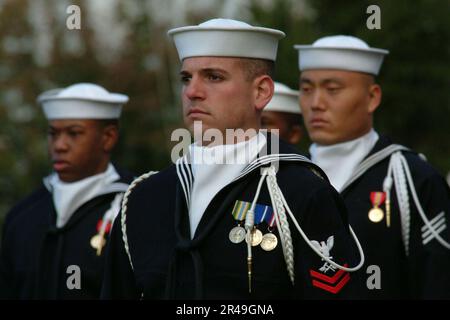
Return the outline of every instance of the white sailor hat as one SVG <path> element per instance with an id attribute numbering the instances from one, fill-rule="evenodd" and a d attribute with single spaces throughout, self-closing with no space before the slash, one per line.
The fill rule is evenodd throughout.
<path id="1" fill-rule="evenodd" d="M 190 57 L 210 56 L 255 58 L 275 61 L 277 53 L 278 41 L 286 35 L 283 32 L 278 30 L 260 27 L 255 27 L 240 21 L 222 18 L 209 20 L 196 26 L 189 26 L 172 29 L 168 31 L 168 34 L 173 37 L 179 56 L 180 60 Z"/>
<path id="2" fill-rule="evenodd" d="M 300 71 L 315 69 L 334 69 L 360 72 L 378 75 L 380 69 L 385 55 L 389 53 L 387 50 L 369 47 L 367 43 L 358 38 L 351 36 L 339 35 L 324 37 L 317 40 L 311 45 L 296 45 L 293 47 L 299 51 L 299 67 Z"/>
<path id="3" fill-rule="evenodd" d="M 63 89 L 55 89 L 47 91 L 38 96 L 37 101 L 42 107 L 45 115 L 48 120 L 61 119 L 118 119 L 121 114 L 122 106 L 130 99 L 126 95 L 114 93 L 110 93 L 105 89 L 99 85 L 88 83 L 75 84 Z"/>
<path id="4" fill-rule="evenodd" d="M 299 103 L 299 92 L 291 89 L 287 86 L 279 82 L 275 82 L 275 87 L 274 94 L 270 102 L 266 106 L 263 110 L 264 111 L 284 112 L 297 114 L 301 114 Z"/>

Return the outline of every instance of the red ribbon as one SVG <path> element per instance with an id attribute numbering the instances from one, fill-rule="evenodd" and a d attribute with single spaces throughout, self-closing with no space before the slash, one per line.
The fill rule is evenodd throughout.
<path id="1" fill-rule="evenodd" d="M 386 198 L 386 193 L 384 192 L 371 192 L 370 195 L 370 199 L 374 207 L 377 207 L 384 203 L 384 202 Z"/>

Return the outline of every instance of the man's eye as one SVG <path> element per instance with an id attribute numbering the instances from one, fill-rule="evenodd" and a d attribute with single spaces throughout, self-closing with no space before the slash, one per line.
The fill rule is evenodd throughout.
<path id="1" fill-rule="evenodd" d="M 306 93 L 310 92 L 311 90 L 311 88 L 309 87 L 301 87 L 300 90 L 301 92 Z"/>
<path id="2" fill-rule="evenodd" d="M 68 134 L 70 137 L 76 137 L 82 134 L 80 133 L 82 132 L 76 131 L 69 131 Z"/>
<path id="3" fill-rule="evenodd" d="M 191 77 L 189 76 L 181 76 L 180 80 L 182 83 L 186 83 L 190 81 Z"/>
<path id="4" fill-rule="evenodd" d="M 214 74 L 210 74 L 209 76 L 208 74 L 208 79 L 211 81 L 218 81 L 223 79 L 223 77 L 219 75 Z"/>
<path id="5" fill-rule="evenodd" d="M 340 92 L 338 91 L 342 88 L 338 87 L 330 87 L 326 89 L 331 93 L 335 93 Z"/>

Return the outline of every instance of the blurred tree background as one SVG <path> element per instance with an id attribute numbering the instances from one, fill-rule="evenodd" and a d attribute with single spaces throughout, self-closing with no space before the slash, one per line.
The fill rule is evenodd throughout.
<path id="1" fill-rule="evenodd" d="M 11 206 L 35 188 L 50 170 L 46 148 L 46 122 L 41 111 L 35 102 L 37 95 L 46 90 L 81 82 L 99 83 L 110 91 L 128 94 L 131 100 L 125 107 L 121 122 L 121 141 L 114 154 L 114 161 L 138 174 L 151 169 L 157 170 L 169 165 L 171 148 L 176 142 L 169 141 L 172 130 L 183 126 L 179 100 L 180 84 L 178 78 L 179 61 L 173 45 L 165 33 L 172 27 L 195 24 L 214 17 L 224 17 L 244 20 L 251 24 L 281 29 L 288 35 L 279 45 L 276 79 L 294 88 L 298 87 L 298 59 L 293 44 L 310 44 L 319 37 L 334 34 L 347 34 L 361 37 L 371 46 L 390 50 L 378 79 L 383 89 L 383 102 L 375 117 L 375 125 L 378 132 L 390 135 L 396 140 L 426 155 L 431 163 L 444 175 L 450 170 L 450 105 L 449 100 L 450 2 L 446 0 L 389 1 L 317 0 L 84 0 L 0 0 L 0 223 Z M 67 7 L 73 3 L 81 8 L 81 30 L 70 30 L 66 27 Z M 381 29 L 369 30 L 366 25 L 368 5 L 378 5 L 381 10 Z M 306 152 L 309 142 L 307 136 L 299 147 Z"/>

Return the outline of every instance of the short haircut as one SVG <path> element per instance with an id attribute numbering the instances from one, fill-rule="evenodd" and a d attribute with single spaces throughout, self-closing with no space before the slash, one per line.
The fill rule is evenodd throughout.
<path id="1" fill-rule="evenodd" d="M 262 59 L 246 58 L 238 58 L 239 63 L 244 71 L 245 77 L 247 81 L 251 81 L 258 77 L 262 75 L 267 75 L 272 78 L 274 77 L 275 65 L 274 61 Z"/>
<path id="2" fill-rule="evenodd" d="M 101 127 L 104 128 L 111 125 L 114 126 L 116 126 L 119 130 L 119 119 L 99 119 L 98 122 Z"/>

